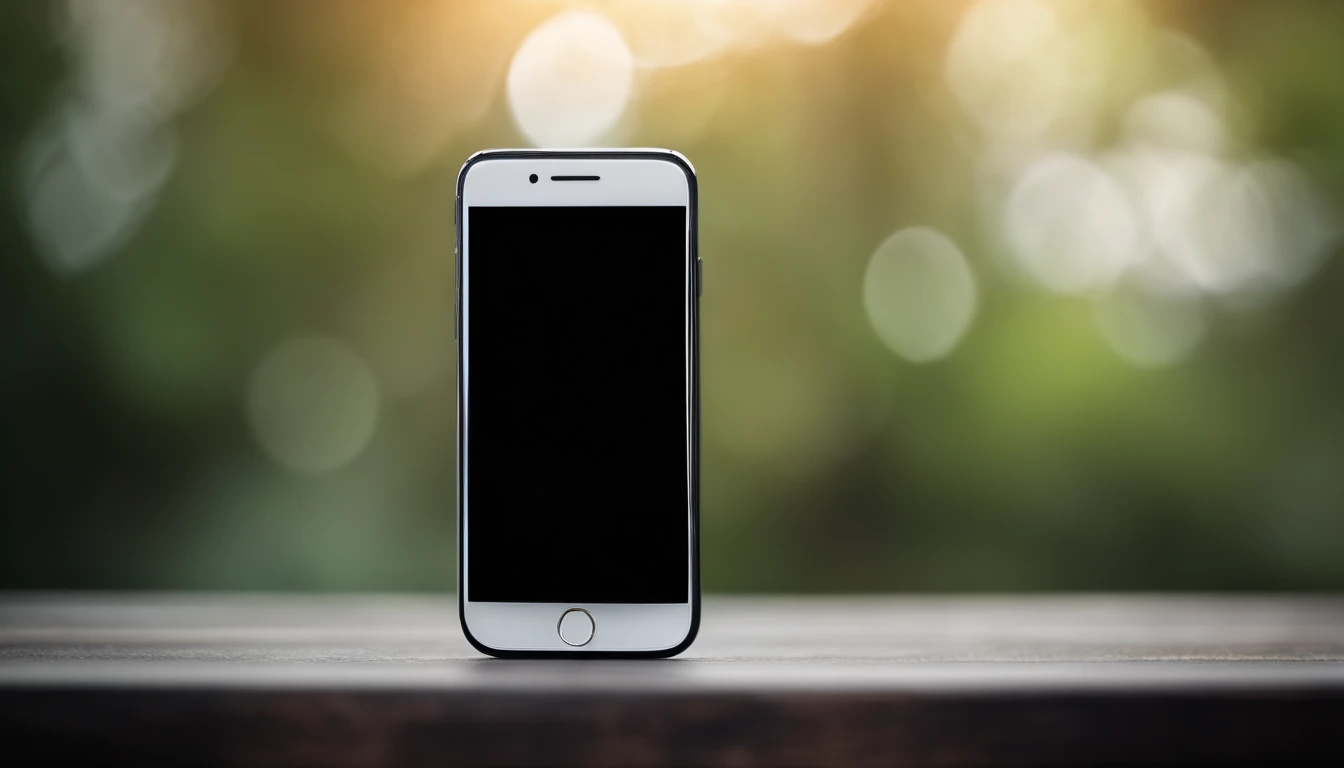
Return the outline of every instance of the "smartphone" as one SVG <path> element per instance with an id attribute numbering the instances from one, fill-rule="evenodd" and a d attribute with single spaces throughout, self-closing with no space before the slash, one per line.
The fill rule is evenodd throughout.
<path id="1" fill-rule="evenodd" d="M 702 272 L 697 250 L 697 184 L 693 168 L 683 156 L 667 150 L 538 151 L 503 150 L 478 153 L 468 160 L 458 175 L 456 283 L 459 613 L 466 638 L 481 652 L 498 657 L 667 657 L 691 645 L 699 628 L 699 300 Z"/>

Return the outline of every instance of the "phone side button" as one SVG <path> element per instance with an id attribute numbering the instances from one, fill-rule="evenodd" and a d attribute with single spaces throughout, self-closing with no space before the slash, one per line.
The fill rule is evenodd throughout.
<path id="1" fill-rule="evenodd" d="M 453 310 L 453 336 L 454 340 L 458 340 L 458 325 L 459 321 L 457 304 L 454 301 Z"/>
<path id="2" fill-rule="evenodd" d="M 696 265 L 696 293 L 697 297 L 701 296 L 703 291 L 703 259 L 697 256 Z"/>
<path id="3" fill-rule="evenodd" d="M 595 622 L 591 615 L 585 610 L 576 608 L 564 611 L 556 627 L 561 640 L 568 645 L 575 647 L 580 647 L 590 643 L 595 633 Z"/>

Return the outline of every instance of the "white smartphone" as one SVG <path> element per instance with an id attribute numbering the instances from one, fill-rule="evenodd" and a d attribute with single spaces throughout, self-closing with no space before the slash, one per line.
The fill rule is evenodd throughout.
<path id="1" fill-rule="evenodd" d="M 460 170 L 457 189 L 458 489 L 458 584 L 460 616 L 465 636 L 480 652 L 501 657 L 666 657 L 685 651 L 697 634 L 700 610 L 698 564 L 699 470 L 698 299 L 702 277 L 697 248 L 697 186 L 694 171 L 683 156 L 666 150 L 539 151 L 502 150 L 477 153 Z"/>

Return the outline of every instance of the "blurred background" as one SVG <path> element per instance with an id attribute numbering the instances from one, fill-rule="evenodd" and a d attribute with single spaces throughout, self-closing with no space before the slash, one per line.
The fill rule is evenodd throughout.
<path id="1" fill-rule="evenodd" d="M 685 152 L 699 170 L 703 261 L 703 581 L 710 592 L 1344 589 L 1344 87 L 1344 4 L 1329 2 L 957 0 L 236 0 L 53 0 L 2 4 L 0 98 L 0 312 L 4 312 L 0 588 L 147 588 L 275 590 L 452 590 L 455 576 L 452 207 L 456 170 L 476 149 L 515 146 L 665 146 Z"/>

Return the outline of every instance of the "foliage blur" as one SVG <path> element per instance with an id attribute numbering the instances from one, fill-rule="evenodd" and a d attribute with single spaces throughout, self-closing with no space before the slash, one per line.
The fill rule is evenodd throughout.
<path id="1" fill-rule="evenodd" d="M 1344 4 L 1325 2 L 962 0 L 236 0 L 74 0 L 3 3 L 0 31 L 9 64 L 0 75 L 0 290 L 4 295 L 2 588 L 452 589 L 454 577 L 453 185 L 461 162 L 486 146 L 662 145 L 685 152 L 699 171 L 706 289 L 703 301 L 703 577 L 709 591 L 890 591 L 1092 589 L 1344 589 L 1344 268 L 1339 240 L 1344 184 Z"/>

